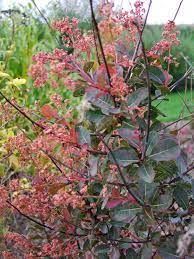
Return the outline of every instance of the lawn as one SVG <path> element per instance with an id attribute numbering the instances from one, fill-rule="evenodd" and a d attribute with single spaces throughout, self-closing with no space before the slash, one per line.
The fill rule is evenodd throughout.
<path id="1" fill-rule="evenodd" d="M 168 122 L 173 121 L 179 118 L 179 116 L 184 117 L 184 116 L 188 116 L 190 113 L 190 112 L 194 112 L 194 92 L 188 91 L 187 93 L 183 92 L 170 93 L 167 97 L 168 100 L 163 100 L 161 103 L 161 100 L 154 101 L 153 104 L 155 106 L 159 105 L 158 106 L 158 107 L 166 117 L 160 116 L 162 120 L 163 121 Z M 189 118 L 190 117 L 186 118 L 189 119 Z"/>

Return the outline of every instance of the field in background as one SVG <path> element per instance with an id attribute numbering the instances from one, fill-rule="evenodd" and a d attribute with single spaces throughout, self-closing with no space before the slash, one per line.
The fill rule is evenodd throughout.
<path id="1" fill-rule="evenodd" d="M 160 116 L 161 120 L 165 122 L 175 121 L 176 120 L 180 118 L 178 117 L 185 117 L 189 115 L 190 113 L 194 112 L 193 108 L 194 106 L 194 91 L 192 92 L 189 91 L 185 94 L 184 92 L 174 93 L 169 94 L 167 97 L 168 100 L 163 100 L 162 102 L 158 100 L 154 102 L 154 106 L 158 106 L 165 116 Z M 184 119 L 187 120 L 191 119 L 188 117 Z M 186 102 L 186 106 L 185 104 Z"/>

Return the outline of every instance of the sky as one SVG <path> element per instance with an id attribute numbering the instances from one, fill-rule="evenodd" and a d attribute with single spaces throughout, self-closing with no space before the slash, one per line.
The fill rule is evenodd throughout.
<path id="1" fill-rule="evenodd" d="M 151 0 L 153 1 L 152 6 L 148 20 L 148 23 L 152 24 L 156 24 L 165 23 L 169 20 L 173 18 L 179 5 L 180 1 L 181 0 Z M 178 16 L 176 20 L 177 25 L 178 24 L 194 24 L 194 0 L 184 0 Z M 4 2 L 3 3 L 4 8 L 6 8 L 13 3 L 19 3 L 26 4 L 30 1 L 28 0 L 1 0 L 0 2 Z M 129 7 L 130 3 L 132 3 L 136 0 L 115 0 L 115 3 L 122 6 L 126 9 Z M 46 9 L 48 4 L 49 0 L 35 0 L 38 6 Z M 149 0 L 145 0 L 146 3 Z"/>

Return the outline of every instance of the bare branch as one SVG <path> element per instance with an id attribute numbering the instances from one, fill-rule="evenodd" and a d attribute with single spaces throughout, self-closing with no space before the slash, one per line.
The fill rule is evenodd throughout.
<path id="1" fill-rule="evenodd" d="M 180 118 L 165 126 L 161 129 L 160 129 L 156 132 L 159 132 L 177 123 L 188 118 L 193 116 L 194 114 L 193 112 L 192 114 L 185 116 L 182 118 Z"/>
<path id="2" fill-rule="evenodd" d="M 54 231 L 55 229 L 45 224 L 43 224 L 37 220 L 25 214 L 18 208 L 8 200 L 6 202 L 13 208 L 21 215 L 34 223 L 44 228 L 46 228 L 50 230 Z"/>
<path id="3" fill-rule="evenodd" d="M 58 232 L 64 234 L 66 234 L 68 236 L 73 236 L 77 237 L 76 236 L 80 237 L 83 236 L 87 236 L 85 233 L 84 235 L 78 234 L 75 233 L 75 234 L 68 233 L 64 231 L 60 230 L 59 231 L 54 228 L 42 223 L 36 219 L 33 218 L 25 214 L 18 208 L 8 200 L 6 202 L 14 209 L 22 216 L 29 220 L 30 221 L 42 227 L 50 230 L 51 231 Z M 68 221 L 67 223 L 72 225 L 76 227 L 78 227 L 72 223 Z"/>
<path id="4" fill-rule="evenodd" d="M 0 91 L 0 94 L 6 101 L 8 103 L 14 108 L 27 119 L 34 125 L 42 129 L 42 130 L 45 129 L 44 127 L 35 121 L 24 112 L 16 105 L 11 101 Z"/>
<path id="5" fill-rule="evenodd" d="M 171 92 L 183 82 L 193 71 L 193 69 L 194 68 L 190 67 L 183 76 L 174 83 L 169 87 L 170 92 Z M 162 94 L 161 94 L 157 96 L 152 99 L 152 102 L 159 99 L 159 98 L 163 96 Z M 142 106 L 143 106 L 147 104 L 147 102 L 146 102 L 141 105 Z M 162 100 L 161 101 L 161 102 L 165 100 L 164 99 Z"/>
<path id="6" fill-rule="evenodd" d="M 130 190 L 129 186 L 124 176 L 120 166 L 119 165 L 117 160 L 114 154 L 110 148 L 109 147 L 104 140 L 101 135 L 98 135 L 98 136 L 102 142 L 106 147 L 109 151 L 116 165 L 121 178 L 124 184 L 124 185 L 129 193 L 141 207 L 142 205 L 143 207 L 144 203 L 135 193 L 132 192 L 134 191 Z"/>
<path id="7" fill-rule="evenodd" d="M 102 42 L 99 29 L 98 26 L 95 16 L 93 6 L 93 0 L 89 0 L 90 4 L 91 14 L 94 27 L 94 29 L 95 29 L 99 44 L 103 60 L 105 66 L 108 79 L 108 81 L 111 88 L 112 86 L 111 81 L 111 77 L 108 66 L 104 51 Z"/>
<path id="8" fill-rule="evenodd" d="M 181 0 L 177 10 L 173 19 L 174 22 L 175 20 L 176 19 L 179 12 L 182 4 L 184 0 Z"/>
<path id="9" fill-rule="evenodd" d="M 144 44 L 142 37 L 142 34 L 137 24 L 137 28 L 139 32 L 140 41 L 142 48 L 142 50 L 145 66 L 146 79 L 148 94 L 148 103 L 147 120 L 147 124 L 145 138 L 146 139 L 145 148 L 143 152 L 142 159 L 143 161 L 144 159 L 146 154 L 148 141 L 150 132 L 151 118 L 151 110 L 152 104 L 151 106 L 152 101 L 151 96 L 151 84 L 149 72 L 149 63 L 146 54 L 146 52 Z"/>
<path id="10" fill-rule="evenodd" d="M 36 0 L 31 0 L 33 4 L 38 11 L 39 13 L 42 17 L 46 23 L 48 27 L 49 28 L 52 35 L 53 35 L 53 29 L 49 23 L 48 19 L 47 19 L 43 13 L 39 8 L 35 1 Z M 54 37 L 58 45 L 60 46 L 60 43 L 57 37 L 54 35 Z"/>
<path id="11" fill-rule="evenodd" d="M 187 176 L 189 172 L 190 173 L 194 168 L 194 164 L 193 166 L 189 167 L 186 171 L 182 173 L 182 176 Z M 169 182 L 168 181 L 167 185 L 171 185 L 171 184 L 176 182 L 182 179 L 181 178 L 179 175 L 178 177 L 177 177 L 173 179 Z"/>

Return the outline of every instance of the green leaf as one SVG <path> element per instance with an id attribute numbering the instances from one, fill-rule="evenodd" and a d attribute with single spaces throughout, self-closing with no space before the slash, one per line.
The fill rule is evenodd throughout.
<path id="1" fill-rule="evenodd" d="M 130 248 L 131 246 L 132 245 L 128 242 L 126 242 L 130 239 L 124 238 L 120 240 L 123 241 L 118 243 L 120 244 L 118 244 L 120 249 L 125 249 L 125 250 Z"/>
<path id="2" fill-rule="evenodd" d="M 159 200 L 158 204 L 152 205 L 152 208 L 155 210 L 159 211 L 163 211 L 169 208 L 172 204 L 173 200 L 173 196 L 171 191 L 167 191 L 166 193 L 159 196 Z"/>
<path id="3" fill-rule="evenodd" d="M 142 118 L 138 117 L 136 119 L 138 126 L 139 129 L 143 131 L 145 131 L 147 127 L 146 121 Z"/>
<path id="4" fill-rule="evenodd" d="M 158 142 L 154 147 L 149 157 L 150 158 L 156 161 L 168 161 L 177 159 L 177 158 L 180 154 L 180 148 L 175 138 L 171 136 L 166 136 L 164 137 L 158 141 Z"/>
<path id="5" fill-rule="evenodd" d="M 141 194 L 143 198 L 143 199 L 147 201 L 151 199 L 154 200 L 154 199 L 156 195 L 157 193 L 158 195 L 158 188 L 157 188 L 159 184 L 154 182 L 152 183 L 148 183 L 140 179 L 138 186 L 138 189 Z"/>
<path id="6" fill-rule="evenodd" d="M 173 78 L 168 72 L 157 67 L 151 66 L 149 69 L 149 75 L 151 80 L 161 85 L 168 84 L 172 81 Z"/>
<path id="7" fill-rule="evenodd" d="M 96 182 L 92 182 L 90 185 L 88 190 L 90 194 L 97 195 L 99 195 L 102 190 L 103 187 L 101 183 Z"/>
<path id="8" fill-rule="evenodd" d="M 189 199 L 188 194 L 182 187 L 178 185 L 174 190 L 174 191 L 173 195 L 175 200 L 179 206 L 185 210 L 188 209 L 189 205 Z"/>
<path id="9" fill-rule="evenodd" d="M 123 208 L 120 206 L 113 210 L 114 211 L 110 214 L 112 214 L 113 220 L 120 221 L 125 220 L 129 218 L 131 218 L 135 216 L 139 213 L 142 212 L 142 208 L 135 206 L 134 206 L 130 208 Z"/>
<path id="10" fill-rule="evenodd" d="M 86 62 L 84 65 L 83 70 L 86 72 L 90 71 L 92 68 L 94 64 L 94 62 L 92 61 L 88 61 L 90 62 Z"/>
<path id="11" fill-rule="evenodd" d="M 90 132 L 88 130 L 81 126 L 80 126 L 76 128 L 76 131 L 78 135 L 78 143 L 81 145 L 86 144 L 91 145 L 91 141 Z"/>
<path id="12" fill-rule="evenodd" d="M 95 253 L 100 254 L 107 254 L 107 253 L 109 250 L 109 246 L 105 244 L 101 244 L 95 247 Z"/>
<path id="13" fill-rule="evenodd" d="M 131 120 L 127 118 L 124 118 L 122 122 L 122 127 L 125 128 L 129 128 L 131 130 L 135 130 L 137 127 L 138 126 L 133 124 L 135 123 Z"/>
<path id="14" fill-rule="evenodd" d="M 76 86 L 76 88 L 73 92 L 73 96 L 75 97 L 79 97 L 84 95 L 85 93 L 85 88 L 87 88 L 83 85 L 80 85 Z"/>
<path id="15" fill-rule="evenodd" d="M 155 172 L 152 166 L 147 164 L 142 164 L 138 169 L 138 171 L 137 171 L 140 178 L 146 182 L 151 183 L 153 182 L 155 176 Z"/>
<path id="16" fill-rule="evenodd" d="M 158 181 L 163 181 L 170 177 L 171 178 L 175 175 L 177 175 L 177 171 L 178 171 L 175 161 L 176 160 L 173 160 L 169 161 L 165 161 L 159 162 L 155 168 L 155 169 L 157 173 L 156 178 L 154 178 Z"/>
<path id="17" fill-rule="evenodd" d="M 110 226 L 110 224 L 102 223 L 104 222 L 99 222 L 95 227 L 95 228 L 100 230 L 103 234 L 107 234 L 109 230 Z"/>
<path id="18" fill-rule="evenodd" d="M 130 247 L 127 251 L 126 255 L 126 259 L 137 259 L 137 255 L 133 249 L 131 248 Z"/>
<path id="19" fill-rule="evenodd" d="M 186 171 L 188 166 L 188 161 L 187 156 L 182 150 L 179 156 L 176 161 L 176 164 L 178 168 L 179 174 L 180 176 Z"/>
<path id="20" fill-rule="evenodd" d="M 122 227 L 125 227 L 123 226 L 127 224 L 123 222 L 114 221 L 113 224 L 114 222 L 114 226 L 111 221 L 112 226 L 113 225 L 110 229 L 108 233 L 108 238 L 111 239 L 118 239 L 120 237 L 120 233 L 119 229 Z"/>
<path id="21" fill-rule="evenodd" d="M 141 87 L 143 88 L 140 88 L 131 94 L 129 95 L 128 100 L 128 106 L 131 108 L 137 106 L 144 100 L 148 97 L 148 89 L 145 87 Z"/>
<path id="22" fill-rule="evenodd" d="M 150 225 L 149 226 L 154 224 L 155 223 L 155 219 L 154 215 L 153 210 L 150 206 L 145 206 L 144 211 L 144 218 L 146 225 Z"/>
<path id="23" fill-rule="evenodd" d="M 86 115 L 86 119 L 87 119 L 91 122 L 95 124 L 96 128 L 97 131 L 101 131 L 101 130 L 109 128 L 109 126 L 112 126 L 114 121 L 112 116 L 108 116 L 103 114 L 100 110 L 94 110 L 96 111 L 90 110 L 88 111 L 87 111 Z"/>
<path id="24" fill-rule="evenodd" d="M 155 131 L 151 131 L 149 135 L 147 146 L 146 154 L 148 157 L 151 153 L 154 147 L 157 143 L 159 140 L 159 134 Z"/>
<path id="25" fill-rule="evenodd" d="M 178 259 L 178 258 L 180 259 L 180 257 L 176 255 L 177 245 L 176 247 L 177 242 L 174 238 L 170 240 L 169 240 L 164 243 L 161 243 L 161 247 L 159 249 L 159 254 L 163 257 L 161 258 L 170 259 Z"/>
<path id="26" fill-rule="evenodd" d="M 144 246 L 141 252 L 141 259 L 148 259 L 152 258 L 152 245 L 151 244 L 147 245 L 148 244 L 144 245 Z"/>
<path id="27" fill-rule="evenodd" d="M 90 110 L 86 112 L 86 119 L 93 123 L 97 124 L 99 121 L 103 120 L 103 118 L 107 117 L 106 115 L 102 114 L 103 113 L 99 110 Z"/>
<path id="28" fill-rule="evenodd" d="M 153 67 L 153 66 L 149 68 L 149 73 L 150 79 L 159 84 L 162 84 L 162 86 L 165 80 L 164 74 L 163 74 L 162 70 L 156 67 Z"/>
<path id="29" fill-rule="evenodd" d="M 89 102 L 95 106 L 101 109 L 102 113 L 106 115 L 114 114 L 118 114 L 120 113 L 120 109 L 119 108 L 115 108 L 114 101 L 111 95 L 107 93 L 105 93 L 97 89 L 92 88 L 87 90 L 87 94 L 86 97 Z"/>
<path id="30" fill-rule="evenodd" d="M 137 138 L 136 140 L 134 137 L 134 131 L 131 130 L 127 128 L 120 128 L 119 130 L 118 128 L 118 133 L 122 138 L 128 142 L 128 144 L 136 148 L 139 148 L 139 144 L 140 144 Z"/>
<path id="31" fill-rule="evenodd" d="M 118 149 L 111 152 L 113 153 L 109 153 L 109 159 L 112 163 L 116 164 L 116 162 L 117 160 L 118 165 L 121 166 L 126 167 L 131 164 L 135 163 L 139 161 L 137 154 L 133 149 L 124 148 L 120 148 Z M 115 160 L 116 158 L 116 161 Z"/>

